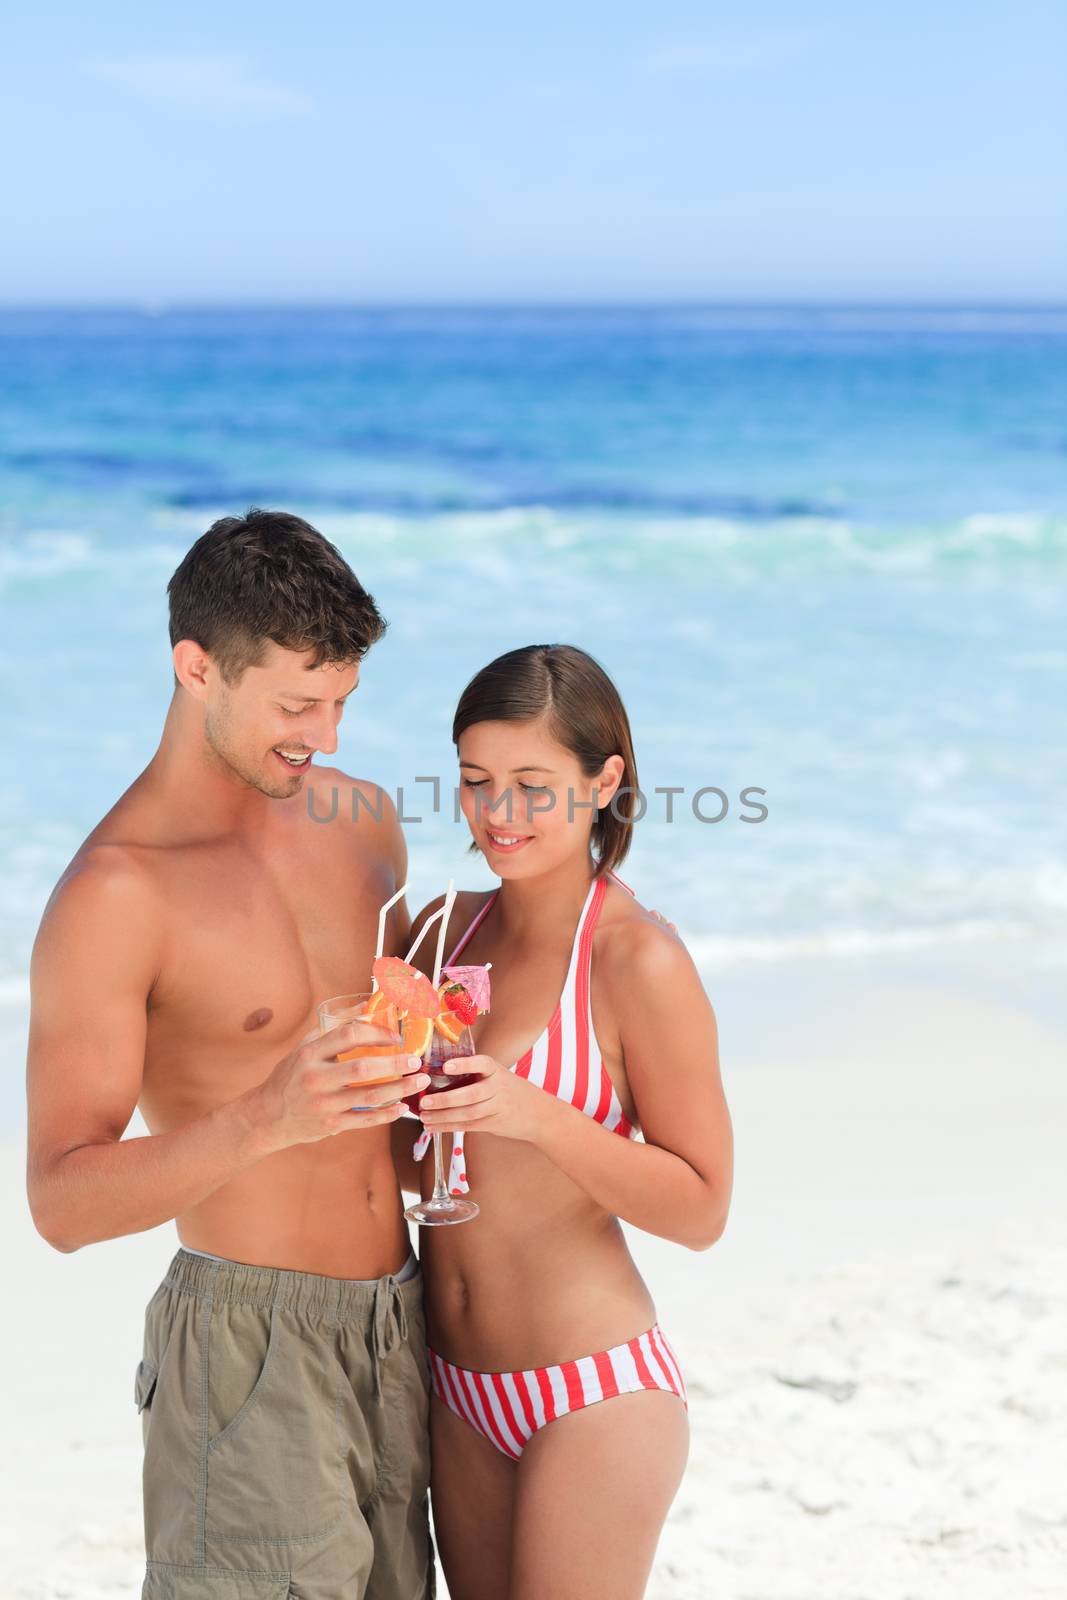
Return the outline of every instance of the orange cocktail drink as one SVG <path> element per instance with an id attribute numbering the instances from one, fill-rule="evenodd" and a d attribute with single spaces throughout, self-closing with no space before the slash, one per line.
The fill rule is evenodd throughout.
<path id="1" fill-rule="evenodd" d="M 395 1036 L 396 1043 L 358 1044 L 336 1056 L 339 1062 L 424 1053 L 433 1025 L 418 1017 L 400 1017 L 397 1006 L 380 990 L 338 996 L 321 1002 L 317 1008 L 320 1031 L 325 1034 L 333 1028 L 352 1021 L 362 1021 Z M 363 1087 L 399 1081 L 401 1076 L 394 1072 L 386 1077 L 361 1080 L 360 1084 L 350 1087 Z"/>

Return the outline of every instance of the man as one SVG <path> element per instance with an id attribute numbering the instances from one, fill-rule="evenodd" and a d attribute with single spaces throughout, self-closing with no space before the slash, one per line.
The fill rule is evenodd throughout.
<path id="1" fill-rule="evenodd" d="M 305 794 L 312 756 L 336 751 L 338 725 L 367 651 L 386 629 L 374 603 L 335 548 L 298 516 L 255 510 L 216 522 L 187 554 L 168 585 L 175 686 L 157 754 L 76 853 L 47 905 L 33 955 L 29 1073 L 29 1197 L 37 1229 L 60 1251 L 176 1221 L 182 1246 L 150 1304 L 135 1393 L 145 1432 L 146 1598 L 165 1600 L 299 1595 L 305 1600 L 423 1600 L 434 1593 L 428 1522 L 427 1387 L 421 1280 L 410 1246 L 389 1144 L 401 1097 L 427 1082 L 418 1056 L 337 1063 L 340 1049 L 393 1038 L 361 1023 L 318 1038 L 316 1001 L 369 985 L 379 908 L 405 880 L 405 848 L 395 812 L 375 786 L 320 767 L 322 781 L 362 791 L 358 821 L 315 822 Z M 386 952 L 404 951 L 409 924 L 402 902 L 389 919 Z M 137 1105 L 152 1134 L 121 1139 Z M 354 1092 L 345 1086 L 392 1072 L 395 1082 Z"/>

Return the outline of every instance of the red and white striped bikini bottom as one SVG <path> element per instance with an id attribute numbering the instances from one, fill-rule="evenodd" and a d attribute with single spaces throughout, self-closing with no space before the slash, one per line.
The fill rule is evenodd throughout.
<path id="1" fill-rule="evenodd" d="M 656 1323 L 647 1332 L 609 1350 L 550 1367 L 511 1372 L 482 1373 L 455 1366 L 430 1350 L 432 1386 L 439 1399 L 510 1458 L 517 1461 L 532 1435 L 553 1420 L 603 1400 L 645 1389 L 674 1393 L 688 1410 L 686 1386 L 672 1347 Z"/>

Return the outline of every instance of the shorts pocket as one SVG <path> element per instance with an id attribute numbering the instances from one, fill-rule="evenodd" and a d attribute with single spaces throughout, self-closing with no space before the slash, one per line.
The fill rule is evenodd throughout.
<path id="1" fill-rule="evenodd" d="M 148 1562 L 141 1600 L 207 1600 L 210 1596 L 222 1600 L 286 1600 L 292 1594 L 289 1576 L 236 1571 L 218 1568 L 172 1565 L 166 1563 Z"/>
<path id="2" fill-rule="evenodd" d="M 138 1413 L 142 1413 L 149 1404 L 156 1386 L 158 1375 L 158 1367 L 141 1359 L 136 1370 L 134 1384 L 134 1399 Z"/>
<path id="3" fill-rule="evenodd" d="M 209 1333 L 208 1448 L 212 1450 L 242 1425 L 262 1396 L 277 1347 L 275 1335 L 276 1317 L 270 1308 L 225 1305 L 215 1309 Z"/>
<path id="4" fill-rule="evenodd" d="M 343 1372 L 328 1341 L 285 1308 L 218 1307 L 210 1335 L 210 1411 L 212 1425 L 207 1446 L 206 1530 L 209 1538 L 250 1544 L 313 1539 L 328 1532 L 342 1515 L 341 1478 L 343 1463 L 338 1410 Z"/>
<path id="5" fill-rule="evenodd" d="M 180 1302 L 165 1282 L 158 1288 L 146 1307 L 141 1359 L 136 1370 L 134 1386 L 136 1409 L 141 1413 L 149 1406 L 163 1368 L 175 1329 L 176 1316 L 180 1316 Z"/>

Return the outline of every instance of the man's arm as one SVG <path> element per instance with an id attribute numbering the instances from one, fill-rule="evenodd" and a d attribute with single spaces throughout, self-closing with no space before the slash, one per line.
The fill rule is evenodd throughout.
<path id="1" fill-rule="evenodd" d="M 348 1130 L 392 1122 L 399 1114 L 396 1090 L 411 1092 L 412 1083 L 364 1089 L 359 1097 L 374 1110 L 352 1112 L 349 1085 L 364 1076 L 380 1076 L 384 1059 L 338 1064 L 331 1057 L 355 1039 L 387 1043 L 389 1036 L 362 1023 L 306 1040 L 253 1089 L 173 1132 L 123 1141 L 122 1136 L 136 1107 L 143 1077 L 148 997 L 160 967 L 164 920 L 154 887 L 135 861 L 117 846 L 95 851 L 61 883 L 46 910 L 30 966 L 32 999 L 28 1069 L 28 1196 L 36 1228 L 55 1248 L 68 1252 L 95 1241 L 149 1229 L 182 1214 L 240 1172 L 274 1151 Z M 399 1070 L 409 1071 L 412 1058 L 404 1056 Z"/>

